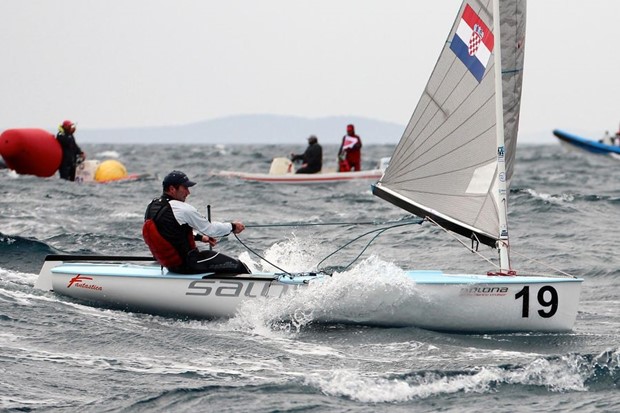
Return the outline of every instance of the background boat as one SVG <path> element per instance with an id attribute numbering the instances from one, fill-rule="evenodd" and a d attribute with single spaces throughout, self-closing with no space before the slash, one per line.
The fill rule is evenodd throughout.
<path id="1" fill-rule="evenodd" d="M 262 173 L 235 171 L 221 171 L 216 174 L 225 177 L 237 178 L 242 180 L 280 184 L 309 184 L 352 181 L 353 180 L 366 180 L 377 181 L 382 175 L 389 162 L 389 157 L 385 157 L 372 169 L 368 169 L 359 171 L 339 172 L 334 168 L 326 167 L 318 173 L 312 174 L 296 174 L 294 164 L 286 158 L 279 157 L 273 159 L 268 173 Z"/>
<path id="2" fill-rule="evenodd" d="M 620 159 L 620 137 L 616 138 L 619 141 L 614 144 L 602 142 L 602 140 L 598 141 L 585 138 L 556 129 L 552 132 L 559 140 L 562 145 L 570 150 L 575 150 L 584 153 L 599 155 L 609 156 L 615 159 Z"/>
<path id="3" fill-rule="evenodd" d="M 119 181 L 130 181 L 147 178 L 149 174 L 128 173 L 124 165 L 116 159 L 107 159 L 102 161 L 98 160 L 85 160 L 78 164 L 76 171 L 75 182 L 82 183 L 107 183 Z"/>

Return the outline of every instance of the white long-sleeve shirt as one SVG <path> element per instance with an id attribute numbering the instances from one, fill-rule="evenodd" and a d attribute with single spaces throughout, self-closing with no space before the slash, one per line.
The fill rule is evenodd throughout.
<path id="1" fill-rule="evenodd" d="M 232 223 L 214 222 L 209 222 L 206 217 L 205 217 L 198 212 L 196 208 L 189 204 L 176 200 L 170 200 L 169 203 L 175 217 L 175 218 L 180 225 L 187 224 L 199 233 L 212 237 L 219 237 L 227 235 L 232 232 Z"/>

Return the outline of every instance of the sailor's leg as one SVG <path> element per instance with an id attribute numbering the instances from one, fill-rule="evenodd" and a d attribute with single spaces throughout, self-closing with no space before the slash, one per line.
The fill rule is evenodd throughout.
<path id="1" fill-rule="evenodd" d="M 241 261 L 216 251 L 206 250 L 202 251 L 194 250 L 189 253 L 187 258 L 186 265 L 191 270 L 199 273 L 203 272 L 207 272 L 237 274 L 246 274 L 250 272 L 246 265 Z"/>

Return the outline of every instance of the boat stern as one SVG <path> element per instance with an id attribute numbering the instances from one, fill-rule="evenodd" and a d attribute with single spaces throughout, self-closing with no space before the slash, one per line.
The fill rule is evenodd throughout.
<path id="1" fill-rule="evenodd" d="M 578 278 L 543 276 L 497 276 L 475 275 L 450 275 L 439 272 L 409 272 L 410 276 L 415 280 L 420 292 L 421 299 L 415 305 L 416 311 L 409 314 L 414 325 L 431 330 L 489 333 L 496 332 L 567 332 L 572 330 L 576 319 L 583 280 Z"/>

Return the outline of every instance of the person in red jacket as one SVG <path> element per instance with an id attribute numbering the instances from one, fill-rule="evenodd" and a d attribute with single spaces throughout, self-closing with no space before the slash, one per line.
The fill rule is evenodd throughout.
<path id="1" fill-rule="evenodd" d="M 339 172 L 346 172 L 354 170 L 359 172 L 361 169 L 361 151 L 362 143 L 360 137 L 356 135 L 354 125 L 350 124 L 347 127 L 347 134 L 343 136 L 341 145 L 338 153 L 339 165 Z"/>

